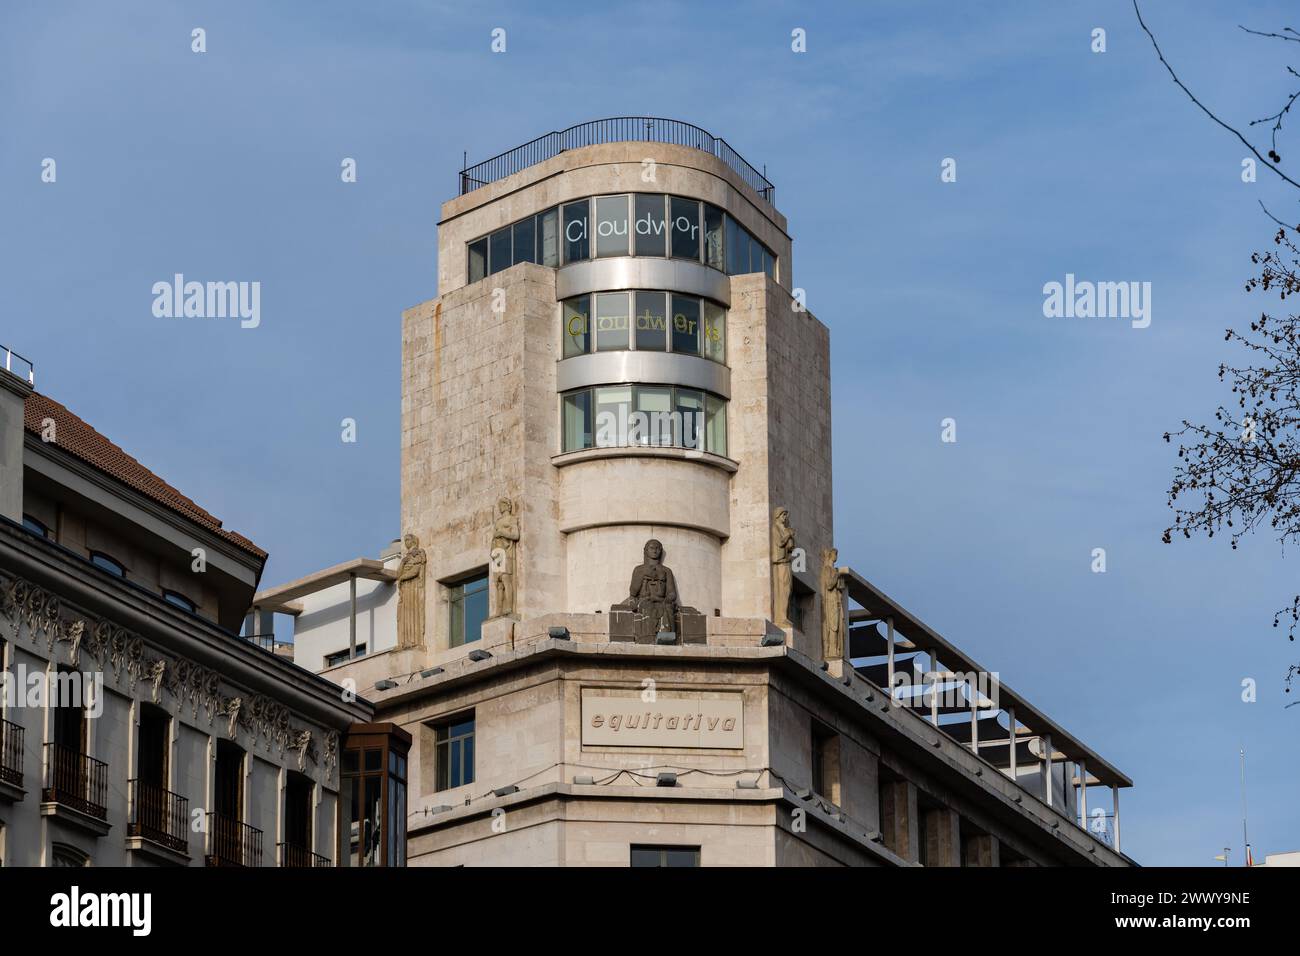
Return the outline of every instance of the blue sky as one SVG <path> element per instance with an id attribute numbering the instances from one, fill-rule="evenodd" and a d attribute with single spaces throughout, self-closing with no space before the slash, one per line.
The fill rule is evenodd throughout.
<path id="1" fill-rule="evenodd" d="M 5 3 L 0 10 L 0 341 L 35 360 L 39 388 L 72 408 L 160 474 L 271 553 L 266 584 L 377 550 L 398 533 L 400 310 L 435 295 L 437 208 L 454 193 L 463 150 L 480 160 L 547 131 L 601 116 L 649 114 L 689 120 L 723 137 L 771 177 L 794 239 L 794 281 L 831 331 L 837 540 L 841 556 L 1135 778 L 1123 801 L 1125 850 L 1145 864 L 1207 865 L 1227 845 L 1242 859 L 1238 747 L 1248 750 L 1251 835 L 1256 854 L 1300 849 L 1296 804 L 1300 708 L 1286 709 L 1281 676 L 1300 652 L 1269 624 L 1297 588 L 1295 558 L 1264 537 L 1233 553 L 1221 540 L 1160 544 L 1175 453 L 1159 437 L 1185 417 L 1207 419 L 1224 394 L 1215 371 L 1233 353 L 1222 335 L 1267 305 L 1243 292 L 1251 253 L 1272 239 L 1257 199 L 1294 220 L 1293 197 L 1268 178 L 1241 183 L 1242 147 L 1196 111 L 1161 69 L 1126 0 L 1050 3 L 656 4 L 222 3 Z M 1290 44 L 1246 36 L 1236 24 L 1276 31 L 1294 11 L 1281 3 L 1147 3 L 1143 12 L 1184 80 L 1224 116 L 1242 125 L 1282 104 Z M 174 275 L 262 282 L 262 326 L 153 317 L 151 285 Z M 1119 320 L 1044 318 L 1042 285 L 1065 277 L 1152 282 L 1153 323 L 1140 331 Z M 359 182 L 339 182 L 341 158 L 357 158 Z M 357 419 L 358 443 L 339 442 L 342 418 Z M 489 52 L 492 28 L 507 29 L 507 53 Z M 958 182 L 940 183 L 942 158 L 957 159 Z M 940 420 L 955 418 L 958 442 L 940 443 Z M 208 53 L 190 52 L 193 27 L 206 28 Z M 808 53 L 789 51 L 793 28 L 807 30 Z M 1090 52 L 1092 28 L 1107 29 L 1107 52 Z M 1242 678 L 1258 681 L 1258 702 L 1241 702 Z M 57 160 L 57 183 L 39 181 L 44 157 Z M 1107 549 L 1107 573 L 1090 572 L 1094 547 Z"/>

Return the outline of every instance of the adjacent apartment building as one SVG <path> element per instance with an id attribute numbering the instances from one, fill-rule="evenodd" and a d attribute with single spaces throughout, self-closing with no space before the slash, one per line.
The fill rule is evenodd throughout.
<path id="1" fill-rule="evenodd" d="M 1118 796 L 1130 778 L 839 559 L 833 543 L 829 330 L 805 308 L 794 280 L 791 240 L 771 183 L 724 141 L 685 123 L 635 117 L 589 123 L 545 136 L 462 171 L 460 194 L 443 204 L 438 239 L 438 296 L 403 313 L 401 541 L 253 597 L 259 615 L 293 615 L 296 663 L 371 699 L 375 718 L 410 735 L 407 857 L 412 865 L 753 865 L 1122 866 Z"/>
<path id="2" fill-rule="evenodd" d="M 4 679 L 0 729 L 0 866 L 304 866 L 401 864 L 405 848 L 404 817 L 388 809 L 403 802 L 407 736 L 398 728 L 374 723 L 371 705 L 239 635 L 268 555 L 131 457 L 63 405 L 34 390 L 35 371 L 10 351 L 0 347 L 0 673 Z"/>

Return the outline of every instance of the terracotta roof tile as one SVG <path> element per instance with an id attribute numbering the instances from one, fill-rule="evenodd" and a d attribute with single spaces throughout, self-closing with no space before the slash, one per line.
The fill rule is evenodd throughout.
<path id="1" fill-rule="evenodd" d="M 24 412 L 26 430 L 41 435 L 43 421 L 48 418 L 55 422 L 57 446 L 69 453 L 253 555 L 264 560 L 268 554 L 245 537 L 222 527 L 222 522 L 151 471 L 63 405 L 34 391 L 26 398 Z"/>

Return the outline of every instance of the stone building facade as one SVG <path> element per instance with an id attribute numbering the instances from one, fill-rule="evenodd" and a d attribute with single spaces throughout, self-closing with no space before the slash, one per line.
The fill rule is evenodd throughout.
<path id="1" fill-rule="evenodd" d="M 411 734 L 408 861 L 413 865 L 985 865 L 1128 864 L 1118 845 L 1118 793 L 1130 780 L 937 634 L 827 552 L 834 546 L 828 328 L 804 308 L 793 274 L 791 240 L 768 181 L 723 142 L 698 129 L 638 122 L 630 136 L 590 123 L 464 171 L 461 194 L 444 204 L 439 225 L 438 296 L 403 313 L 401 530 L 419 548 L 425 583 L 418 599 L 391 582 L 367 587 L 372 607 L 422 600 L 421 627 L 375 639 L 366 655 L 335 655 L 322 667 L 319 634 L 303 610 L 336 623 L 342 596 L 338 574 L 261 591 L 255 605 L 299 616 L 296 640 L 314 649 L 301 663 L 372 698 L 378 716 Z M 780 550 L 773 517 L 785 509 L 795 548 Z M 789 595 L 774 558 L 789 553 Z"/>
<path id="2" fill-rule="evenodd" d="M 33 390 L 33 380 L 0 369 L 0 656 L 0 866 L 322 866 L 348 862 L 351 818 L 341 768 L 351 730 L 369 726 L 373 709 L 363 700 L 345 698 L 336 686 L 239 636 L 267 555 L 140 464 L 62 405 Z"/>

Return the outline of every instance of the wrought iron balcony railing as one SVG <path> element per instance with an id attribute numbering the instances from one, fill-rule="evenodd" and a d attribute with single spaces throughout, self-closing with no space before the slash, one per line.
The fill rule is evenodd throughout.
<path id="1" fill-rule="evenodd" d="M 576 125 L 560 131 L 553 131 L 482 162 L 463 168 L 460 175 L 460 191 L 463 195 L 569 150 L 587 146 L 621 142 L 653 142 L 697 148 L 714 156 L 729 166 L 748 185 L 770 203 L 774 203 L 775 186 L 723 140 L 694 125 L 682 121 L 655 117 L 631 116 L 600 119 Z"/>
<path id="2" fill-rule="evenodd" d="M 326 857 L 291 843 L 278 843 L 277 847 L 280 867 L 300 868 L 333 867 L 331 861 Z"/>
<path id="3" fill-rule="evenodd" d="M 23 760 L 25 728 L 15 723 L 0 719 L 0 781 L 21 788 L 23 780 Z"/>
<path id="4" fill-rule="evenodd" d="M 188 799 L 180 795 L 136 779 L 128 781 L 130 805 L 130 817 L 128 825 L 128 836 L 141 837 L 179 853 L 187 853 L 189 828 L 188 811 Z"/>
<path id="5" fill-rule="evenodd" d="M 42 797 L 43 802 L 59 803 L 99 820 L 106 820 L 107 764 L 51 741 L 45 745 L 45 785 Z"/>
<path id="6" fill-rule="evenodd" d="M 261 867 L 263 832 L 247 824 L 215 812 L 209 812 L 207 816 L 207 851 L 204 862 L 208 866 Z"/>

